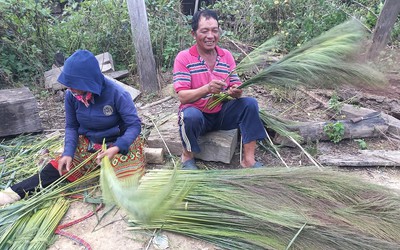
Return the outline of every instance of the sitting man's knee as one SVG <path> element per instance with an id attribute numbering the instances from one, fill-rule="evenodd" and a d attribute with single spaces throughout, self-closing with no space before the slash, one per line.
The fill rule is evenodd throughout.
<path id="1" fill-rule="evenodd" d="M 187 124 L 189 124 L 198 123 L 203 121 L 203 113 L 198 110 L 194 108 L 188 108 L 183 111 L 183 122 Z"/>
<path id="2" fill-rule="evenodd" d="M 258 103 L 256 99 L 252 97 L 244 97 L 246 98 L 241 98 L 244 106 L 250 108 L 254 108 L 258 109 Z"/>

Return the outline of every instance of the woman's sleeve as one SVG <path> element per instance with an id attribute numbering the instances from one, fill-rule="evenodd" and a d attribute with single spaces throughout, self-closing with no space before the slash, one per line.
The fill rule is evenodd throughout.
<path id="1" fill-rule="evenodd" d="M 124 91 L 117 99 L 115 105 L 119 114 L 125 125 L 126 129 L 123 135 L 118 137 L 114 145 L 119 147 L 119 153 L 123 154 L 127 154 L 130 146 L 135 140 L 139 135 L 141 131 L 141 122 L 139 118 L 133 101 L 131 96 L 128 92 Z"/>
<path id="2" fill-rule="evenodd" d="M 66 93 L 65 100 L 65 130 L 64 149 L 63 156 L 71 156 L 73 159 L 78 142 L 78 132 L 79 124 L 76 117 L 76 111 L 73 99 L 74 98 L 70 92 L 71 91 L 67 91 Z"/>

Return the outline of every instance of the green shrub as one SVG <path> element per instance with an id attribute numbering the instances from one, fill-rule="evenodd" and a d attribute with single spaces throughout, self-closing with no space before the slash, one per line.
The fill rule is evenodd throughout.
<path id="1" fill-rule="evenodd" d="M 49 7 L 54 4 L 55 0 L 2 0 L 0 4 L 0 88 L 16 83 L 33 84 L 40 83 L 44 71 L 50 69 L 54 59 L 55 52 L 60 51 L 67 57 L 77 49 L 87 49 L 96 54 L 108 51 L 112 54 L 117 69 L 129 69 L 134 72 L 136 68 L 135 55 L 127 6 L 125 0 L 86 0 L 80 3 L 73 0 L 59 0 L 66 5 L 61 16 L 53 16 Z M 371 29 L 375 24 L 382 7 L 383 0 L 360 0 L 356 1 L 332 0 L 231 0 L 229 1 L 216 1 L 214 5 L 209 7 L 217 10 L 220 14 L 221 26 L 225 35 L 250 45 L 258 45 L 273 36 L 279 34 L 285 37 L 281 48 L 283 52 L 289 51 L 350 17 L 354 17 Z M 180 50 L 188 48 L 193 42 L 190 32 L 189 22 L 191 18 L 180 13 L 180 0 L 146 0 L 150 34 L 154 56 L 159 69 L 170 70 L 176 55 Z M 392 38 L 397 38 L 400 33 L 400 26 L 397 22 L 392 32 Z"/>
<path id="2" fill-rule="evenodd" d="M 2 88 L 11 83 L 20 81 L 34 83 L 40 77 L 43 70 L 51 65 L 54 52 L 55 37 L 50 28 L 57 20 L 50 15 L 50 9 L 46 6 L 48 1 L 42 0 L 27 0 L 23 1 L 17 0 L 0 1 L 0 69 L 0 75 L 3 75 L 3 79 L 8 79 L 0 82 Z"/>
<path id="3" fill-rule="evenodd" d="M 78 5 L 72 1 L 66 4 L 61 20 L 54 28 L 53 31 L 59 39 L 58 47 L 68 56 L 78 49 L 86 49 L 91 51 L 95 54 L 99 54 L 105 52 L 109 52 L 113 56 L 114 64 L 118 69 L 125 69 L 134 67 L 135 60 L 131 29 L 126 2 L 119 0 L 105 0 L 101 1 L 95 0 L 87 0 Z"/>
<path id="4" fill-rule="evenodd" d="M 185 16 L 180 11 L 180 0 L 146 0 L 146 4 L 148 16 L 149 28 L 155 57 L 158 67 L 164 70 L 170 69 L 173 65 L 175 57 L 179 51 L 187 48 L 193 44 L 193 39 L 190 33 L 191 28 L 190 24 L 191 16 Z"/>
<path id="5" fill-rule="evenodd" d="M 341 122 L 337 122 L 333 123 L 329 123 L 325 125 L 323 129 L 325 133 L 332 142 L 336 143 L 340 142 L 343 138 L 345 131 L 344 124 Z"/>

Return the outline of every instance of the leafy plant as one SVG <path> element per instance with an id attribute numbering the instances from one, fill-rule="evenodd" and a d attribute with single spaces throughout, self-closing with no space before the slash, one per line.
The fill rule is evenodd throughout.
<path id="1" fill-rule="evenodd" d="M 56 20 L 51 14 L 47 0 L 29 0 L 25 1 L 13 0 L 0 1 L 0 65 L 2 69 L 0 73 L 9 81 L 0 83 L 1 84 L 8 84 L 19 81 L 29 82 L 33 82 L 40 77 L 39 73 L 51 65 L 54 51 L 55 37 L 49 28 Z"/>
<path id="2" fill-rule="evenodd" d="M 343 106 L 343 103 L 340 102 L 337 94 L 335 92 L 331 97 L 328 102 L 328 107 L 336 113 L 334 114 L 339 114 Z"/>
<path id="3" fill-rule="evenodd" d="M 323 129 L 325 133 L 332 142 L 336 143 L 340 142 L 343 138 L 345 130 L 344 125 L 342 122 L 337 122 L 333 123 L 329 123 L 325 125 Z"/>
<path id="4" fill-rule="evenodd" d="M 191 16 L 185 16 L 180 11 L 181 1 L 177 0 L 172 0 L 168 1 L 162 0 L 147 0 L 146 5 L 148 14 L 148 18 L 150 34 L 153 46 L 153 49 L 158 67 L 165 71 L 169 70 L 173 65 L 174 59 L 179 51 L 188 48 L 193 42 L 190 32 L 191 28 L 190 25 Z"/>
<path id="5" fill-rule="evenodd" d="M 365 140 L 361 139 L 354 139 L 355 142 L 357 142 L 360 149 L 363 150 L 367 149 L 368 147 L 367 142 L 366 144 Z"/>
<path id="6" fill-rule="evenodd" d="M 59 50 L 64 51 L 68 56 L 78 49 L 87 49 L 91 51 L 95 54 L 99 54 L 105 52 L 109 52 L 113 57 L 114 65 L 119 69 L 134 69 L 135 65 L 134 48 L 132 38 L 130 22 L 127 7 L 126 1 L 112 0 L 99 1 L 97 0 L 82 1 L 78 6 L 75 1 L 69 1 L 65 6 L 60 22 L 53 26 L 53 31 L 59 39 L 57 45 Z"/>

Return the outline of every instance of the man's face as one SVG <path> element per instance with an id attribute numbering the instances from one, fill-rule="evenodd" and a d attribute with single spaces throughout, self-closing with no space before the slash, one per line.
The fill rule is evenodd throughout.
<path id="1" fill-rule="evenodd" d="M 206 19 L 205 17 L 201 17 L 199 21 L 198 29 L 194 32 L 192 30 L 192 34 L 196 41 L 198 48 L 202 51 L 207 51 L 214 50 L 216 45 L 219 40 L 219 28 L 218 23 L 215 19 L 211 18 Z"/>

